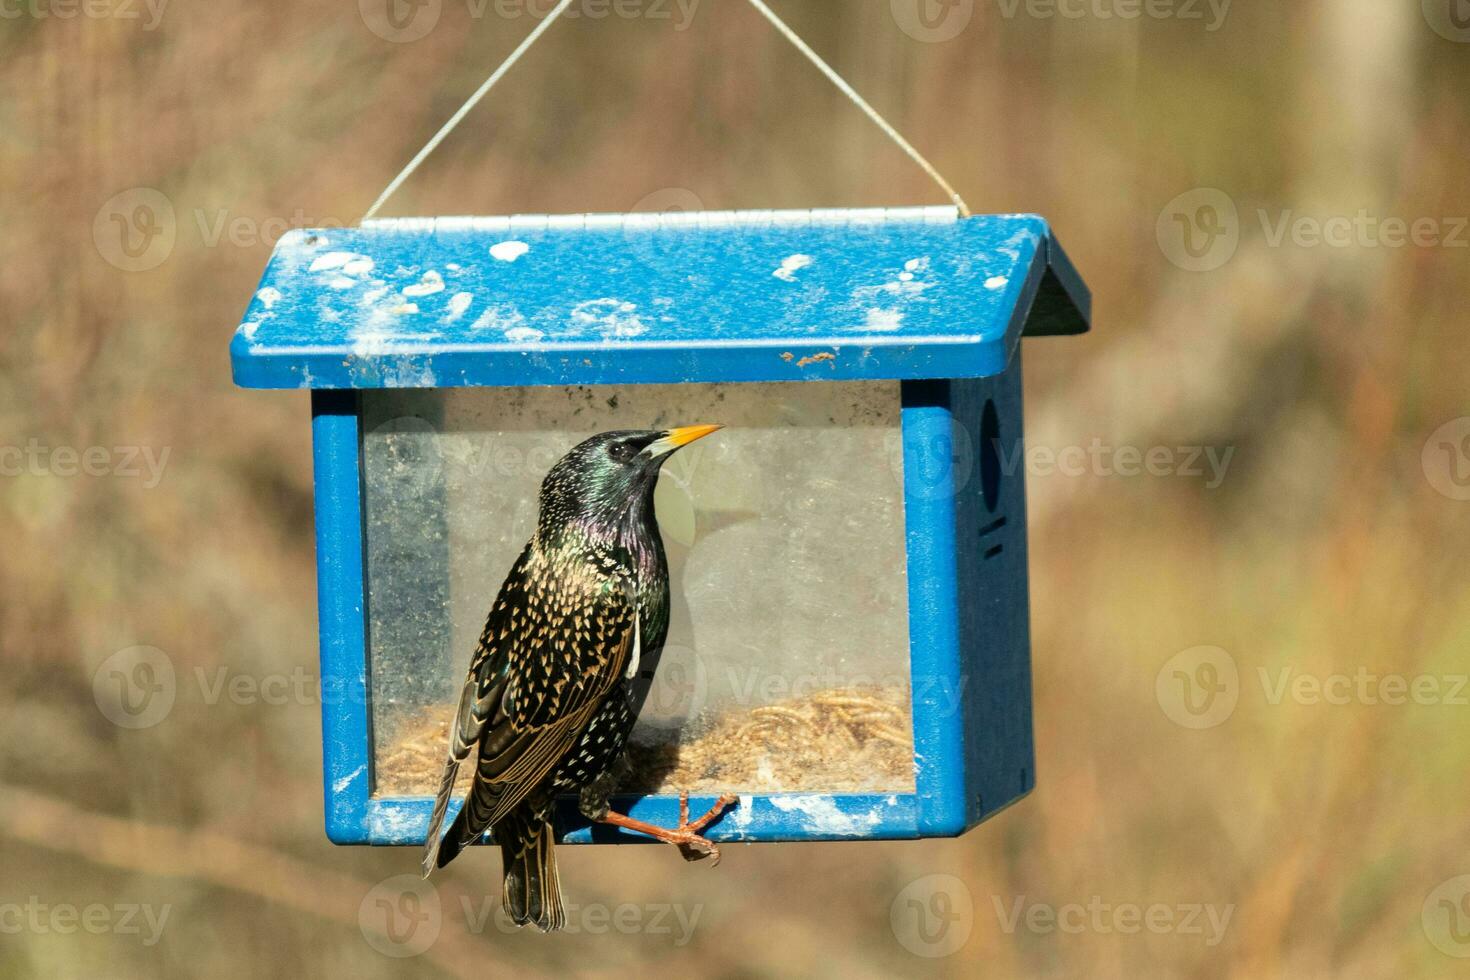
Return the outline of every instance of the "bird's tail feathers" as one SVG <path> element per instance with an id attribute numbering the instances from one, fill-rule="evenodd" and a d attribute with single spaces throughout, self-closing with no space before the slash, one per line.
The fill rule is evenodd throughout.
<path id="1" fill-rule="evenodd" d="M 475 778 L 455 819 L 438 844 L 436 864 L 441 868 L 448 864 L 462 849 L 478 840 L 499 814 L 516 805 L 505 795 L 518 787 L 503 783 L 491 783 L 479 778 Z M 441 787 L 441 798 L 447 807 L 447 788 Z M 426 844 L 425 863 L 430 859 Z"/>
<path id="2" fill-rule="evenodd" d="M 452 794 L 459 768 L 459 762 L 450 756 L 447 762 L 430 820 L 421 866 L 423 877 L 427 878 L 435 866 L 442 867 L 458 852 L 459 848 L 456 844 L 452 852 L 441 858 L 442 852 L 440 831 Z"/>
<path id="3" fill-rule="evenodd" d="M 542 821 L 531 823 L 513 818 L 495 826 L 495 836 L 505 838 L 501 844 L 504 868 L 503 904 L 507 913 L 517 925 L 530 924 L 545 933 L 563 928 L 566 918 L 554 849 L 554 834 L 550 824 Z"/>

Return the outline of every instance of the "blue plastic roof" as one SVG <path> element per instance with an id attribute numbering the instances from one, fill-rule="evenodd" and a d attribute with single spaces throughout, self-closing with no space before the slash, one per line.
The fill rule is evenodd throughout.
<path id="1" fill-rule="evenodd" d="M 292 231 L 281 238 L 231 345 L 234 379 L 252 388 L 356 388 L 982 377 L 1003 371 L 1022 334 L 1082 333 L 1089 327 L 1090 295 L 1041 218 L 1030 215 L 958 217 L 953 208 L 391 219 L 349 228 Z"/>

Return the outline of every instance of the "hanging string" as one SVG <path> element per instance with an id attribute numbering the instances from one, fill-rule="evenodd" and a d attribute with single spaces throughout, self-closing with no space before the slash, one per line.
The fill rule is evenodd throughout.
<path id="1" fill-rule="evenodd" d="M 927 173 L 955 204 L 961 217 L 967 218 L 971 216 L 971 211 L 959 194 L 937 169 L 867 102 L 761 0 L 748 1 L 782 34 L 800 51 L 851 101 L 869 117 L 890 139 Z"/>
<path id="2" fill-rule="evenodd" d="M 478 103 L 502 78 L 571 4 L 574 0 L 562 0 L 533 30 L 423 147 L 400 173 L 391 181 L 364 215 L 360 222 L 370 220 L 404 182 Z"/>
<path id="3" fill-rule="evenodd" d="M 756 10 L 799 50 L 856 106 L 861 110 L 907 155 L 926 172 L 954 203 L 961 217 L 969 218 L 972 212 L 956 190 L 920 152 L 914 147 L 761 0 L 749 0 Z M 360 220 L 370 220 L 418 167 L 571 4 L 575 0 L 561 0 L 557 5 L 451 117 L 389 184 Z"/>

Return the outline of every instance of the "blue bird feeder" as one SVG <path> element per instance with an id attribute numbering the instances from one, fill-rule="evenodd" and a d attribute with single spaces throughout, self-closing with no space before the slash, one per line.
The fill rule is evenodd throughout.
<path id="1" fill-rule="evenodd" d="M 713 841 L 900 839 L 957 835 L 1026 794 L 1034 786 L 1020 338 L 1087 331 L 1090 294 L 1041 217 L 1023 215 L 962 217 L 951 208 L 400 219 L 289 233 L 280 240 L 230 347 L 235 382 L 247 388 L 312 390 L 327 835 L 338 844 L 422 844 L 459 687 L 491 601 L 534 525 L 538 482 L 561 453 L 594 431 L 717 422 L 727 428 L 676 457 L 662 476 L 655 501 L 670 560 L 674 620 L 658 671 L 644 658 L 637 695 L 645 701 L 626 790 L 612 806 L 655 825 L 677 824 L 677 791 L 689 789 L 696 814 L 728 790 L 741 802 L 706 832 Z M 557 813 L 559 839 L 577 844 L 633 839 L 584 820 L 570 798 Z"/>

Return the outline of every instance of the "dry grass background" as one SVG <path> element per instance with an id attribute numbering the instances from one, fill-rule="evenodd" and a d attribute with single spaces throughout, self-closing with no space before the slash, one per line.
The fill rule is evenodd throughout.
<path id="1" fill-rule="evenodd" d="M 715 872 L 654 848 L 566 848 L 562 868 L 573 901 L 698 906 L 694 936 L 476 934 L 450 913 L 432 950 L 415 960 L 388 960 L 365 943 L 356 915 L 368 887 L 417 864 L 408 850 L 335 849 L 322 837 L 318 708 L 181 698 L 166 722 L 139 732 L 113 727 L 95 708 L 91 674 L 111 652 L 140 643 L 165 649 L 185 679 L 197 668 L 258 676 L 316 668 L 307 398 L 232 388 L 225 348 L 271 245 L 207 241 L 218 218 L 350 220 L 530 26 L 449 2 L 427 38 L 391 45 L 367 30 L 353 2 L 216 4 L 172 0 L 153 31 L 135 20 L 17 16 L 0 21 L 0 380 L 0 443 L 170 448 L 162 481 L 21 474 L 0 481 L 0 903 L 169 903 L 172 917 L 154 947 L 128 935 L 0 931 L 0 973 L 7 976 L 520 975 L 658 971 L 669 975 L 1444 976 L 1463 966 L 1429 942 L 1420 907 L 1439 882 L 1470 871 L 1470 706 L 1269 703 L 1256 672 L 1463 674 L 1470 635 L 1470 505 L 1436 493 L 1419 464 L 1428 434 L 1467 410 L 1466 249 L 1271 247 L 1254 212 L 1442 218 L 1470 213 L 1470 48 L 1430 31 L 1416 3 L 1336 0 L 1239 4 L 1213 33 L 1197 21 L 1002 16 L 1007 4 L 976 4 L 970 27 L 947 43 L 919 43 L 898 30 L 887 1 L 780 3 L 796 26 L 955 180 L 978 211 L 1036 211 L 1049 215 L 1097 295 L 1095 333 L 1028 347 L 1028 424 L 1034 445 L 1234 446 L 1228 478 L 1213 491 L 1186 477 L 1034 476 L 1032 568 L 1039 786 L 1030 798 L 958 841 L 730 848 Z M 686 188 L 711 208 L 911 204 L 936 199 L 922 177 L 736 0 L 703 0 L 686 31 L 649 19 L 560 23 L 388 209 L 397 214 L 626 210 L 665 188 Z M 1222 943 L 1187 935 L 1003 931 L 996 911 L 1019 898 L 1043 903 L 1234 904 Z M 1167 201 L 1199 186 L 1228 190 L 1245 218 L 1240 252 L 1223 269 L 1187 274 L 1165 260 L 1154 225 Z M 1155 676 L 1173 654 L 1204 643 L 1226 648 L 1241 668 L 1240 706 L 1224 725 L 1196 732 L 1171 723 L 1155 701 Z M 93 219 L 110 196 L 137 185 L 159 189 L 177 209 L 177 243 L 166 262 L 148 272 L 120 272 L 93 246 Z M 974 900 L 969 942 L 945 960 L 914 957 L 890 929 L 890 903 L 909 882 L 934 872 L 960 875 Z M 498 895 L 498 862 L 488 850 L 455 863 L 439 887 L 446 909 Z"/>

